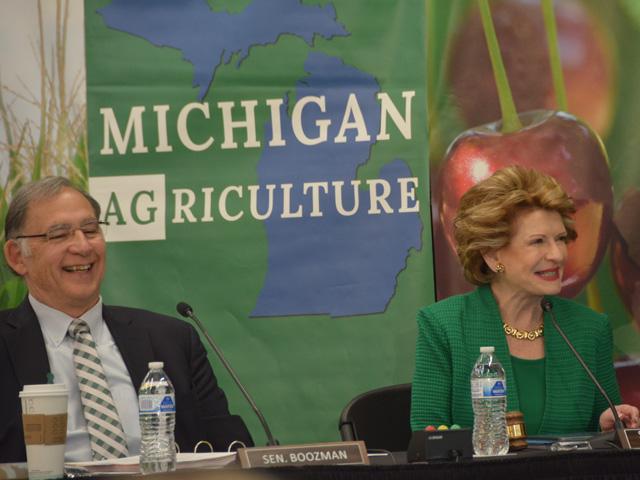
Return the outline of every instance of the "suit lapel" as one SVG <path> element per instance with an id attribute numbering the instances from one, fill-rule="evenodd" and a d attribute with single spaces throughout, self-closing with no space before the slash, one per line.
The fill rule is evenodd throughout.
<path id="1" fill-rule="evenodd" d="M 148 362 L 155 358 L 148 332 L 145 330 L 136 326 L 132 317 L 126 309 L 118 309 L 103 305 L 103 317 L 116 344 L 121 354 L 128 371 L 136 392 L 148 370 Z"/>
<path id="2" fill-rule="evenodd" d="M 13 311 L 6 324 L 11 328 L 4 335 L 8 351 L 13 363 L 15 372 L 21 385 L 42 384 L 47 382 L 47 374 L 50 370 L 44 339 L 36 315 L 26 297 L 21 305 Z"/>

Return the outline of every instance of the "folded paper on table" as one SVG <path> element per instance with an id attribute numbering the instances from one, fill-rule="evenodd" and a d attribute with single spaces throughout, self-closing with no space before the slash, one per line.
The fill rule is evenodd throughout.
<path id="1" fill-rule="evenodd" d="M 139 456 L 132 456 L 122 458 L 107 460 L 80 462 L 69 462 L 65 464 L 65 470 L 81 470 L 91 473 L 139 473 Z M 202 469 L 211 468 L 220 468 L 232 464 L 236 461 L 236 452 L 207 452 L 205 453 L 178 453 L 176 459 L 177 469 L 187 469 L 198 468 Z"/>

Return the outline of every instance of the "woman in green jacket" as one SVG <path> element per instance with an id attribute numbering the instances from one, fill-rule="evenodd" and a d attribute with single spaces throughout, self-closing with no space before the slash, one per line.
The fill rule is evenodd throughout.
<path id="1" fill-rule="evenodd" d="M 424 429 L 426 425 L 455 424 L 472 428 L 473 418 L 470 390 L 470 373 L 482 346 L 492 345 L 506 372 L 508 411 L 523 411 L 528 434 L 556 434 L 613 429 L 613 416 L 606 403 L 551 323 L 550 315 L 541 309 L 541 300 L 550 300 L 558 322 L 614 402 L 621 403 L 612 362 L 612 333 L 607 317 L 577 303 L 559 297 L 567 254 L 567 243 L 577 237 L 571 216 L 575 211 L 574 204 L 554 178 L 516 165 L 498 171 L 473 187 L 462 197 L 459 211 L 454 223 L 457 252 L 467 279 L 479 287 L 473 292 L 448 298 L 419 310 L 415 371 L 412 389 L 411 424 L 413 430 Z M 617 405 L 617 410 L 624 423 L 633 429 L 639 425 L 639 409 L 629 405 Z"/>

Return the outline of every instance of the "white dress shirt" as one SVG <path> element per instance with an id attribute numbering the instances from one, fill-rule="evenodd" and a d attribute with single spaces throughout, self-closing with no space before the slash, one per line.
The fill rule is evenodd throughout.
<path id="1" fill-rule="evenodd" d="M 92 459 L 90 441 L 83 412 L 73 359 L 73 339 L 66 333 L 73 318 L 38 301 L 29 294 L 29 300 L 37 316 L 44 338 L 49 362 L 55 383 L 64 383 L 69 390 L 67 436 L 65 455 L 65 461 L 87 461 Z M 127 368 L 108 328 L 102 317 L 102 298 L 95 305 L 81 317 L 89 326 L 123 427 L 130 455 L 138 455 L 140 450 L 140 430 L 138 412 L 137 388 L 133 386 Z"/>

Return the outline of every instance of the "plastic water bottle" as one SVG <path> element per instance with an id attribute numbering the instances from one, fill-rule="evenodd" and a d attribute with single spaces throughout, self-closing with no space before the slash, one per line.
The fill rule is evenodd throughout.
<path id="1" fill-rule="evenodd" d="M 507 396 L 505 371 L 494 355 L 494 347 L 480 347 L 480 355 L 471 373 L 471 393 L 474 413 L 473 444 L 475 454 L 481 456 L 505 455 L 509 448 L 509 441 L 506 422 L 506 410 Z"/>
<path id="2" fill-rule="evenodd" d="M 174 436 L 175 420 L 175 391 L 172 384 L 163 369 L 163 362 L 149 362 L 149 371 L 142 382 L 139 391 L 139 415 L 141 434 L 140 471 L 144 474 L 171 471 L 176 469 L 176 453 Z"/>

